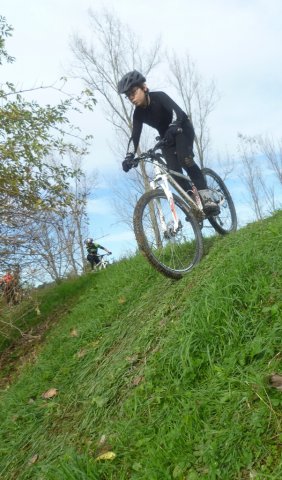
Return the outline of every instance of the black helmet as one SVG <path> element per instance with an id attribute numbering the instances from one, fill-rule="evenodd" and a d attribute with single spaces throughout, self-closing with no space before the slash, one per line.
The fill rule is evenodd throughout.
<path id="1" fill-rule="evenodd" d="M 146 80 L 146 79 L 141 73 L 136 70 L 134 70 L 125 74 L 122 78 L 118 83 L 118 92 L 119 94 L 123 94 L 129 91 L 132 87 L 137 86 L 143 84 Z"/>

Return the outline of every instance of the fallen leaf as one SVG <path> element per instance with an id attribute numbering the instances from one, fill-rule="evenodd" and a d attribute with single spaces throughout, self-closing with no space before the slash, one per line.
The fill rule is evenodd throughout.
<path id="1" fill-rule="evenodd" d="M 135 377 L 132 381 L 132 383 L 134 386 L 138 386 L 144 379 L 144 376 L 139 376 Z"/>
<path id="2" fill-rule="evenodd" d="M 31 465 L 35 463 L 36 463 L 37 459 L 38 461 L 39 456 L 40 455 L 36 454 L 34 455 L 33 455 L 29 461 L 30 466 Z"/>
<path id="3" fill-rule="evenodd" d="M 42 398 L 46 399 L 50 399 L 56 396 L 58 392 L 59 391 L 55 388 L 52 388 L 50 389 L 44 393 L 42 394 Z"/>
<path id="4" fill-rule="evenodd" d="M 274 374 L 269 377 L 269 381 L 270 385 L 280 391 L 282 391 L 282 375 L 278 374 Z"/>
<path id="5" fill-rule="evenodd" d="M 104 445 L 106 441 L 106 435 L 102 435 L 99 441 L 99 445 Z"/>
<path id="6" fill-rule="evenodd" d="M 102 408 L 105 404 L 107 402 L 107 398 L 105 397 L 100 396 L 96 396 L 95 398 L 94 396 L 92 401 L 94 405 L 95 404 L 100 408 Z"/>
<path id="7" fill-rule="evenodd" d="M 73 328 L 70 332 L 70 336 L 73 337 L 79 337 L 79 334 L 77 329 Z"/>
<path id="8" fill-rule="evenodd" d="M 119 298 L 118 301 L 119 304 L 124 304 L 126 302 L 126 298 L 123 296 Z"/>
<path id="9" fill-rule="evenodd" d="M 116 458 L 116 454 L 114 452 L 110 451 L 107 452 L 102 454 L 97 457 L 96 456 L 96 461 L 105 460 L 112 460 Z"/>
<path id="10" fill-rule="evenodd" d="M 76 356 L 79 358 L 83 358 L 87 353 L 87 350 L 86 349 L 82 349 L 78 352 L 77 352 Z"/>
<path id="11" fill-rule="evenodd" d="M 132 364 L 137 363 L 138 361 L 138 355 L 131 355 L 133 356 L 129 356 L 125 357 L 126 361 Z"/>

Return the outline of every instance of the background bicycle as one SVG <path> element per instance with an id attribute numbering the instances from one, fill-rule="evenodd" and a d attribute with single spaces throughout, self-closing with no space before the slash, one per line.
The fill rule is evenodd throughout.
<path id="1" fill-rule="evenodd" d="M 94 264 L 92 272 L 93 271 L 95 272 L 103 270 L 107 268 L 110 262 L 109 261 L 106 257 L 110 255 L 111 254 L 108 253 L 104 254 L 98 255 L 99 259 L 99 262 L 96 264 Z"/>
<path id="2" fill-rule="evenodd" d="M 212 170 L 208 168 L 202 169 L 214 201 L 218 207 L 217 214 L 208 217 L 204 212 L 203 204 L 196 188 L 187 176 L 168 169 L 161 153 L 156 151 L 165 143 L 161 140 L 151 149 L 134 159 L 133 166 L 137 167 L 141 159 L 154 165 L 154 177 L 151 183 L 152 190 L 144 193 L 138 201 L 135 208 L 133 221 L 135 234 L 139 248 L 153 266 L 164 275 L 174 278 L 180 278 L 191 270 L 200 260 L 203 254 L 203 240 L 201 230 L 204 220 L 208 220 L 209 224 L 221 235 L 237 230 L 237 217 L 233 201 L 229 192 L 222 179 Z M 190 188 L 185 192 L 177 182 L 174 177 L 188 178 L 190 182 Z"/>

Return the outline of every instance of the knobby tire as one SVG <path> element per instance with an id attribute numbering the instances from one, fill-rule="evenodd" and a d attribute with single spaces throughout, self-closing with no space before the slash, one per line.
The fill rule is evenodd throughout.
<path id="1" fill-rule="evenodd" d="M 174 194 L 173 196 L 178 217 L 181 219 L 181 227 L 177 234 L 172 234 L 171 239 L 163 235 L 158 220 L 158 229 L 160 233 L 161 231 L 158 245 L 154 245 L 154 240 L 156 236 L 152 234 L 153 228 L 149 226 L 150 211 L 154 210 L 157 220 L 159 215 L 156 212 L 156 200 L 161 202 L 167 216 L 167 226 L 171 221 L 172 217 L 168 201 L 163 191 L 158 189 L 145 192 L 138 201 L 135 208 L 133 222 L 136 239 L 140 250 L 154 268 L 164 275 L 175 279 L 179 279 L 185 274 L 191 271 L 194 266 L 200 261 L 203 254 L 203 241 L 200 227 L 197 221 L 181 198 Z"/>
<path id="2" fill-rule="evenodd" d="M 237 217 L 235 207 L 230 193 L 225 184 L 218 174 L 211 169 L 207 168 L 203 168 L 202 171 L 205 177 L 207 182 L 208 188 L 217 192 L 221 195 L 223 195 L 225 200 L 222 206 L 219 215 L 215 216 L 208 217 L 208 220 L 213 227 L 219 234 L 224 235 L 236 231 L 237 227 Z"/>

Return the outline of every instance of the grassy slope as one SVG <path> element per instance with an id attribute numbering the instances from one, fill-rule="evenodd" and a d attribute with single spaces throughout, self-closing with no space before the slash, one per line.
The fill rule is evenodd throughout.
<path id="1" fill-rule="evenodd" d="M 78 279 L 70 279 L 58 285 L 51 285 L 33 292 L 33 303 L 27 300 L 16 306 L 7 309 L 4 303 L 0 304 L 0 354 L 13 344 L 20 336 L 20 332 L 36 328 L 41 323 L 47 321 L 57 313 L 59 315 L 64 310 L 69 309 L 72 304 L 77 301 L 80 295 L 85 289 L 89 282 L 86 276 L 83 276 Z M 34 307 L 39 306 L 38 310 Z"/>
<path id="2" fill-rule="evenodd" d="M 268 387 L 265 378 L 270 373 L 281 370 L 281 286 L 282 216 L 281 212 L 274 217 L 250 226 L 226 238 L 219 238 L 194 272 L 180 281 L 174 282 L 159 275 L 139 256 L 112 266 L 106 271 L 89 277 L 89 287 L 71 313 L 65 316 L 49 333 L 36 362 L 24 369 L 17 381 L 1 396 L 0 479 L 86 480 L 90 479 L 113 480 L 219 479 L 226 480 L 255 478 L 261 480 L 282 478 L 281 445 L 281 417 L 282 393 Z M 59 390 L 53 399 L 42 399 L 42 393 L 52 387 Z M 95 460 L 99 455 L 110 451 L 116 454 L 115 460 Z"/>

